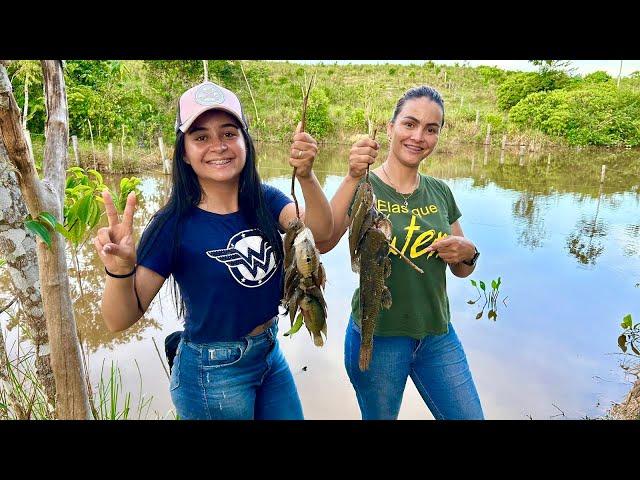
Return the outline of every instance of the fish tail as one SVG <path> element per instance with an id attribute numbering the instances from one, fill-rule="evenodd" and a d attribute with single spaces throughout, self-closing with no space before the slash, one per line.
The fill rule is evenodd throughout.
<path id="1" fill-rule="evenodd" d="M 372 355 L 372 345 L 365 345 L 361 344 L 359 355 L 359 367 L 360 371 L 368 370 Z"/>

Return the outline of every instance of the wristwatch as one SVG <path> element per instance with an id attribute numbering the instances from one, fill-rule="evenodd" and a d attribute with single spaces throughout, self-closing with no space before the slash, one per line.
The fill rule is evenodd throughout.
<path id="1" fill-rule="evenodd" d="M 463 260 L 462 263 L 469 266 L 474 266 L 480 254 L 476 247 L 475 249 L 475 253 L 471 259 L 469 260 Z"/>

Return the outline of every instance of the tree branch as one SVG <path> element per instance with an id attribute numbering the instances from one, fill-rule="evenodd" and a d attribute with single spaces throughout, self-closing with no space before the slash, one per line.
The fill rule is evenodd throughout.
<path id="1" fill-rule="evenodd" d="M 12 87 L 3 61 L 0 65 L 0 139 L 4 144 L 10 160 L 18 170 L 18 180 L 23 191 L 26 204 L 31 214 L 35 216 L 43 210 L 41 200 L 42 186 L 30 157 L 20 120 L 20 112 L 12 93 Z"/>
<path id="2" fill-rule="evenodd" d="M 42 60 L 43 80 L 45 92 L 46 104 L 48 114 L 46 128 L 46 141 L 43 165 L 44 179 L 53 189 L 57 198 L 64 198 L 65 179 L 68 160 L 68 125 L 67 121 L 68 115 L 66 94 L 61 60 Z M 54 214 L 61 217 L 61 204 L 60 210 Z"/>

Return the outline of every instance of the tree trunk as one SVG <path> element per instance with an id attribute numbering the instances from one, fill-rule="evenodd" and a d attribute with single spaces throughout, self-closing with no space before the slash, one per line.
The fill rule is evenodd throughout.
<path id="1" fill-rule="evenodd" d="M 68 117 L 66 95 L 61 61 L 48 60 L 41 62 L 47 110 L 46 143 L 43 164 L 43 180 L 39 180 L 33 161 L 29 157 L 20 122 L 20 115 L 4 65 L 0 61 L 0 132 L 10 160 L 19 171 L 18 180 L 29 213 L 34 217 L 46 210 L 61 222 L 67 161 L 68 135 Z M 69 288 L 64 238 L 57 232 L 51 235 L 51 248 L 39 239 L 37 249 L 41 290 L 51 349 L 51 361 L 57 392 L 57 417 L 61 419 L 88 419 L 90 415 L 88 397 Z"/>
<path id="2" fill-rule="evenodd" d="M 24 104 L 23 109 L 22 122 L 23 130 L 27 130 L 27 125 L 28 103 L 28 96 L 29 90 L 28 91 L 29 80 L 29 73 L 27 72 L 25 77 L 24 90 Z"/>
<path id="3" fill-rule="evenodd" d="M 49 403 L 55 407 L 55 385 L 50 360 L 50 349 L 40 289 L 35 237 L 24 229 L 24 219 L 28 213 L 14 173 L 8 159 L 4 145 L 0 140 L 0 255 L 6 260 L 14 292 L 20 303 L 31 333 L 36 352 L 36 371 L 39 381 L 44 387 Z"/>

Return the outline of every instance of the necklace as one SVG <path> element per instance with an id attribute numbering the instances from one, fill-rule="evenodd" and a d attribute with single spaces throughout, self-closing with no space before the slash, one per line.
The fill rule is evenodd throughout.
<path id="1" fill-rule="evenodd" d="M 403 197 L 404 201 L 404 206 L 407 207 L 409 198 L 416 192 L 420 181 L 419 175 L 417 176 L 417 180 L 415 186 L 413 190 L 410 194 L 404 194 L 399 192 L 398 189 L 391 179 L 385 168 L 385 166 L 383 162 L 382 167 L 383 171 L 396 192 L 397 193 Z"/>

